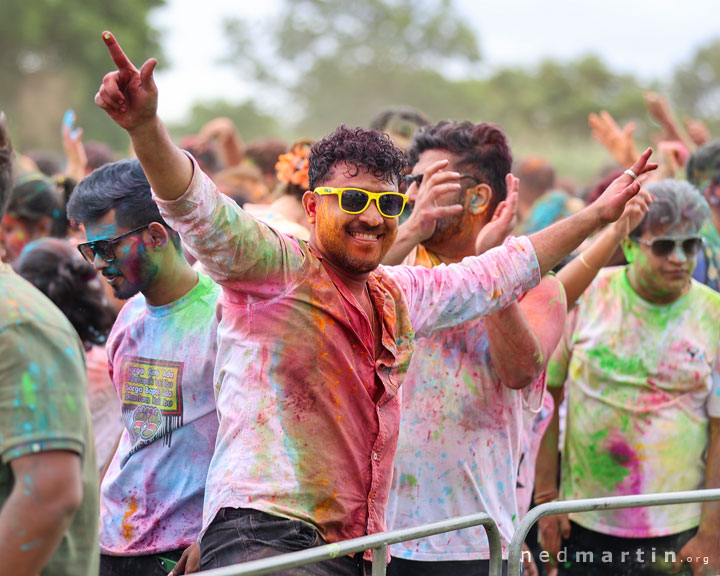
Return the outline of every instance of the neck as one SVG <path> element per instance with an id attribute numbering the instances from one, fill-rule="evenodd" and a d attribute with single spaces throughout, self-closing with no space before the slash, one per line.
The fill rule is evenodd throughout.
<path id="1" fill-rule="evenodd" d="M 684 289 L 680 292 L 663 295 L 659 295 L 648 290 L 640 280 L 635 272 L 634 268 L 631 265 L 627 270 L 627 275 L 628 281 L 632 289 L 643 299 L 651 304 L 662 305 L 668 305 L 674 302 L 687 292 L 690 286 L 691 282 L 689 281 Z"/>
<path id="2" fill-rule="evenodd" d="M 287 219 L 292 221 L 309 229 L 309 224 L 305 210 L 301 202 L 296 198 L 286 194 L 276 200 L 272 204 L 273 208 L 285 216 Z"/>
<path id="3" fill-rule="evenodd" d="M 184 258 L 178 257 L 172 259 L 172 264 L 161 269 L 162 271 L 151 285 L 143 291 L 147 304 L 151 306 L 163 306 L 169 304 L 178 300 L 188 293 L 197 285 L 198 279 L 198 273 L 192 269 Z"/>
<path id="4" fill-rule="evenodd" d="M 348 273 L 347 271 L 335 265 L 327 259 L 323 259 L 323 263 L 330 269 L 358 300 L 363 296 L 366 289 L 369 273 L 359 274 Z M 311 240 L 310 245 L 317 253 L 320 253 Z"/>

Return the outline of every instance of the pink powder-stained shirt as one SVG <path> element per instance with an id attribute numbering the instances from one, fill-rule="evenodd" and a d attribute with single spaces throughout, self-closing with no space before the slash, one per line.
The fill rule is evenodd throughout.
<path id="1" fill-rule="evenodd" d="M 509 239 L 504 246 L 456 265 L 427 269 L 405 267 L 379 268 L 368 276 L 371 300 L 382 320 L 382 352 L 374 359 L 371 323 L 348 289 L 324 265 L 321 257 L 306 243 L 282 234 L 252 218 L 224 196 L 196 165 L 193 180 L 184 195 L 173 201 L 156 200 L 163 216 L 223 289 L 215 383 L 220 428 L 206 487 L 204 522 L 205 529 L 221 508 L 250 508 L 311 523 L 327 541 L 334 542 L 385 530 L 385 512 L 400 421 L 399 387 L 409 364 L 414 338 L 503 308 L 521 293 L 539 282 L 539 269 L 533 247 L 527 238 Z"/>
<path id="2" fill-rule="evenodd" d="M 705 485 L 705 453 L 709 440 L 709 418 L 720 418 L 720 376 L 718 372 L 720 353 L 720 294 L 694 281 L 687 292 L 671 304 L 657 305 L 642 299 L 631 287 L 624 268 L 604 268 L 578 301 L 578 305 L 568 317 L 565 334 L 548 365 L 548 386 L 567 386 L 568 402 L 565 444 L 562 461 L 561 499 L 577 499 L 702 489 Z M 698 526 L 701 518 L 701 503 L 612 510 L 570 514 L 573 521 L 590 530 L 623 538 L 648 538 L 676 534 Z"/>

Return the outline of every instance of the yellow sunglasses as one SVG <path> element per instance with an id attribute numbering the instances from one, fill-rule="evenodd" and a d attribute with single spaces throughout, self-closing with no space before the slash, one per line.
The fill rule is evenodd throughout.
<path id="1" fill-rule="evenodd" d="M 354 215 L 361 213 L 367 209 L 371 201 L 375 200 L 378 210 L 383 217 L 390 218 L 397 218 L 402 214 L 408 199 L 407 195 L 397 192 L 388 191 L 386 192 L 371 192 L 357 188 L 345 188 L 319 187 L 314 189 L 314 192 L 320 195 L 337 195 L 339 199 L 339 206 L 346 213 Z"/>

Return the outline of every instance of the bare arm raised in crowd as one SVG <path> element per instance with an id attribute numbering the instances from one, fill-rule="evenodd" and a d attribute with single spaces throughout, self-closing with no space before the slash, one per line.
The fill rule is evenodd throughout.
<path id="1" fill-rule="evenodd" d="M 129 132 L 133 146 L 153 189 L 159 198 L 166 200 L 178 199 L 189 186 L 193 173 L 193 167 L 187 156 L 175 146 L 157 114 L 158 91 L 153 78 L 153 71 L 158 61 L 153 58 L 146 61 L 139 70 L 132 64 L 110 32 L 104 32 L 102 37 L 118 70 L 106 74 L 94 101 L 119 125 Z M 580 245 L 582 241 L 598 228 L 619 218 L 627 202 L 639 192 L 640 185 L 631 175 L 624 174 L 611 184 L 595 203 L 570 217 L 534 234 L 529 237 L 535 249 L 541 274 L 545 274 Z M 649 148 L 640 156 L 631 169 L 637 175 L 653 170 L 658 166 L 647 162 L 652 152 Z"/>

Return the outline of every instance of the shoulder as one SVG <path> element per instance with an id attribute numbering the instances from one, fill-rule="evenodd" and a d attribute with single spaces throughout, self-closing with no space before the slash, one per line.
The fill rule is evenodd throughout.
<path id="1" fill-rule="evenodd" d="M 4 272 L 0 269 L 0 313 L 0 334 L 15 326 L 26 325 L 32 326 L 40 332 L 62 332 L 73 337 L 77 337 L 75 330 L 63 313 L 58 309 L 48 297 L 23 278 L 13 272 L 9 273 Z"/>

